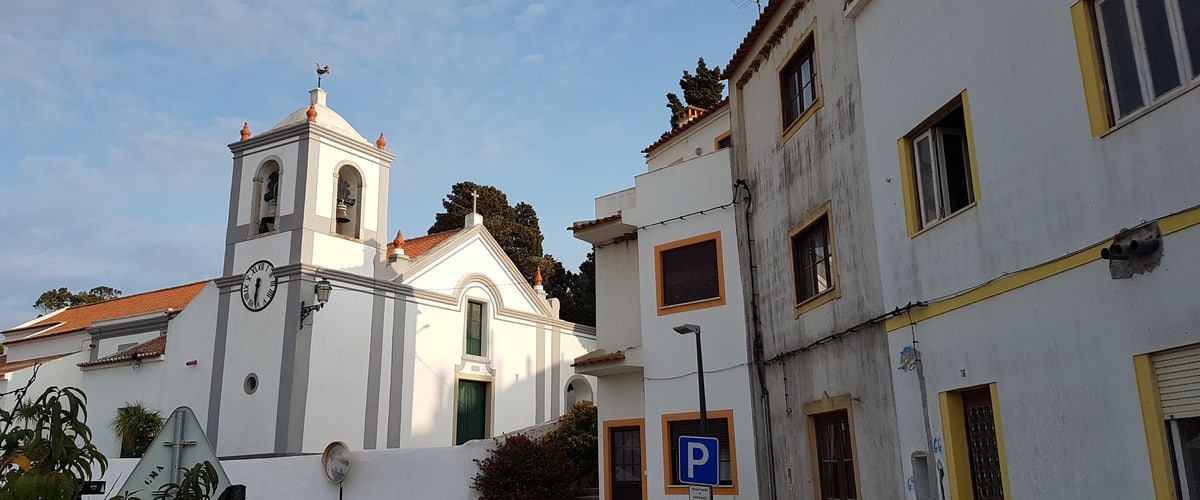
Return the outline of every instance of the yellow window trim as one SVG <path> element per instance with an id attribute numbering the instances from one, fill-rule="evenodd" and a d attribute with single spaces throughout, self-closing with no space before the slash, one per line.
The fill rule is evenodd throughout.
<path id="1" fill-rule="evenodd" d="M 713 143 L 713 147 L 714 145 L 713 151 L 718 151 L 722 149 L 719 145 L 721 141 L 727 138 L 731 137 L 731 131 L 727 130 L 727 131 L 721 134 L 714 138 Z"/>
<path id="2" fill-rule="evenodd" d="M 1100 249 L 1111 245 L 1111 238 L 1081 249 L 1059 258 L 1022 270 L 1007 274 L 970 290 L 948 298 L 928 303 L 925 307 L 913 310 L 906 315 L 893 317 L 885 321 L 885 328 L 889 333 L 1008 292 L 1024 286 L 1071 270 L 1084 265 L 1100 260 Z M 1161 233 L 1165 236 L 1200 224 L 1200 207 L 1193 207 L 1157 220 Z"/>
<path id="3" fill-rule="evenodd" d="M 1170 464 L 1168 447 L 1166 441 L 1163 416 L 1160 405 L 1156 379 L 1149 353 L 1133 357 L 1133 364 L 1149 457 L 1149 463 L 1155 500 L 1171 500 L 1175 499 L 1174 486 L 1174 479 Z"/>
<path id="4" fill-rule="evenodd" d="M 605 500 L 612 500 L 613 489 L 611 472 L 612 468 L 611 446 L 608 442 L 610 429 L 616 427 L 638 427 L 642 468 L 642 490 L 641 495 L 643 499 L 647 499 L 646 452 L 645 427 L 644 418 L 634 418 L 632 419 L 616 419 L 603 421 L 601 446 L 603 447 L 603 461 L 605 484 Z"/>
<path id="5" fill-rule="evenodd" d="M 724 269 L 725 263 L 723 257 L 721 236 L 720 231 L 717 231 L 654 246 L 657 305 L 657 315 L 661 316 L 702 309 L 726 305 L 726 298 L 724 276 Z M 661 256 L 662 252 L 710 240 L 715 240 L 716 251 L 718 286 L 718 297 L 676 305 L 666 306 L 663 289 Z"/>
<path id="6" fill-rule="evenodd" d="M 974 498 L 972 485 L 965 418 L 962 400 L 962 393 L 978 389 L 987 388 L 991 399 L 1004 498 L 1010 500 L 1012 495 L 1006 463 L 1006 454 L 998 394 L 996 382 L 982 386 L 976 386 L 939 393 L 939 404 L 941 417 L 943 438 L 946 456 L 950 498 Z"/>
<path id="7" fill-rule="evenodd" d="M 813 50 L 813 64 L 816 74 L 817 97 L 811 106 L 807 109 L 792 123 L 785 126 L 783 122 L 784 116 L 782 109 L 782 89 L 780 89 L 779 118 L 781 134 L 777 145 L 781 146 L 789 140 L 823 105 L 823 93 L 819 53 L 815 32 L 817 24 L 815 16 L 803 33 L 796 39 L 786 55 L 776 69 L 776 86 L 779 87 L 779 76 L 801 47 L 811 41 Z"/>
<path id="8" fill-rule="evenodd" d="M 966 207 L 942 219 L 946 220 L 977 205 L 982 197 L 979 176 L 976 145 L 974 139 L 972 120 L 967 90 L 964 90 L 897 141 L 899 160 L 901 185 L 908 236 L 912 239 L 938 223 L 922 227 L 919 210 L 919 204 L 912 139 L 957 109 L 961 108 L 964 120 L 969 163 L 974 201 Z"/>
<path id="9" fill-rule="evenodd" d="M 688 412 L 684 413 L 661 414 L 661 432 L 663 443 L 664 474 L 663 478 L 665 495 L 686 495 L 690 492 L 688 486 L 673 485 L 669 483 L 671 475 L 672 459 L 669 422 L 684 420 L 696 420 L 700 418 L 699 412 Z M 737 450 L 736 446 L 734 412 L 730 409 L 723 409 L 719 410 L 707 410 L 707 416 L 710 422 L 714 419 L 727 419 L 729 439 L 728 447 L 730 452 L 730 474 L 733 484 L 729 486 L 713 486 L 712 491 L 713 496 L 735 496 L 739 494 L 739 488 L 737 462 Z"/>
<path id="10" fill-rule="evenodd" d="M 1069 8 L 1080 66 L 1085 102 L 1087 109 L 1091 133 L 1095 137 L 1101 136 L 1114 125 L 1110 112 L 1111 107 L 1107 96 L 1106 79 L 1101 64 L 1101 60 L 1090 0 L 1080 0 Z"/>
<path id="11" fill-rule="evenodd" d="M 837 267 L 837 255 L 831 212 L 831 200 L 827 200 L 821 206 L 807 214 L 800 223 L 792 227 L 788 232 L 789 260 L 792 273 L 794 303 L 794 313 L 796 318 L 824 304 L 841 297 L 841 292 Z M 793 238 L 810 227 L 824 216 L 827 223 L 827 229 L 829 246 L 832 250 L 829 261 L 832 279 L 831 288 L 806 299 L 801 302 L 796 295 L 795 285 L 796 267 L 794 252 L 791 248 Z"/>
<path id="12" fill-rule="evenodd" d="M 820 400 L 804 403 L 803 410 L 807 418 L 809 456 L 811 465 L 811 481 L 814 491 L 814 498 L 821 498 L 820 478 L 815 420 L 817 416 L 837 411 L 846 411 L 851 441 L 851 448 L 854 454 L 853 459 L 853 471 L 856 491 L 862 492 L 858 467 L 861 457 L 857 446 L 851 394 L 832 397 L 826 396 Z"/>

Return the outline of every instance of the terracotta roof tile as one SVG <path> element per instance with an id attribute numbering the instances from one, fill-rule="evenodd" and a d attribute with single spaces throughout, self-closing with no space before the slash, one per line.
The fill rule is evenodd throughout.
<path id="1" fill-rule="evenodd" d="M 428 251 L 452 236 L 463 230 L 461 229 L 450 230 L 410 239 L 404 241 L 402 247 L 406 255 L 411 258 L 415 258 Z"/>
<path id="2" fill-rule="evenodd" d="M 70 307 L 33 324 L 0 332 L 4 334 L 36 328 L 49 328 L 49 329 L 18 340 L 7 342 L 14 343 L 83 330 L 91 326 L 96 322 L 158 311 L 181 310 L 207 285 L 208 281 L 195 283 L 122 297 L 92 304 Z"/>
<path id="3" fill-rule="evenodd" d="M 588 228 L 594 226 L 621 219 L 621 214 L 617 214 L 586 221 L 580 221 L 574 222 L 572 226 L 566 229 L 573 231 L 576 231 Z"/>
<path id="4" fill-rule="evenodd" d="M 643 149 L 641 153 L 648 154 L 671 139 L 681 134 L 703 120 L 706 117 L 721 109 L 729 104 L 729 100 L 727 96 L 722 101 L 712 108 L 703 112 L 703 113 L 681 126 L 663 134 L 657 141 Z"/>
<path id="5" fill-rule="evenodd" d="M 722 73 L 721 78 L 728 80 L 741 64 L 748 54 L 750 50 L 757 40 L 762 34 L 770 20 L 779 9 L 786 3 L 782 0 L 772 0 L 764 9 L 737 49 Z"/>
<path id="6" fill-rule="evenodd" d="M 125 362 L 148 358 L 155 358 L 164 355 L 167 337 L 161 334 L 159 337 L 96 360 L 76 364 L 80 367 L 91 367 L 123 363 Z"/>
<path id="7" fill-rule="evenodd" d="M 22 369 L 71 355 L 76 353 L 65 353 L 60 354 L 11 362 L 7 362 L 7 355 L 0 355 L 0 376 Z"/>
<path id="8" fill-rule="evenodd" d="M 589 357 L 589 353 L 575 359 L 571 366 L 574 367 L 585 366 L 623 360 L 625 359 L 625 355 L 623 351 L 616 351 L 616 352 L 605 354 L 599 354 Z"/>

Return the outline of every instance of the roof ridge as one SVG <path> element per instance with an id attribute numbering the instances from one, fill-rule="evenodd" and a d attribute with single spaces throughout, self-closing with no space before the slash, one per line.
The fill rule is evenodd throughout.
<path id="1" fill-rule="evenodd" d="M 714 116 L 717 111 L 729 104 L 729 97 L 727 96 L 711 108 L 705 109 L 701 114 L 678 127 L 666 132 L 653 143 L 642 150 L 641 152 L 648 155 L 653 151 L 675 137 L 678 136 L 684 132 L 710 116 Z"/>
<path id="2" fill-rule="evenodd" d="M 64 309 L 72 309 L 76 310 L 89 307 L 96 306 L 121 300 L 137 298 L 145 295 L 194 286 L 212 281 L 210 279 L 200 281 L 152 290 L 114 298 L 96 302 L 74 306 L 69 306 Z"/>

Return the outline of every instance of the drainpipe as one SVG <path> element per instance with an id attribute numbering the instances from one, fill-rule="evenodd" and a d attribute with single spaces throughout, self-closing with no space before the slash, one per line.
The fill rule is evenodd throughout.
<path id="1" fill-rule="evenodd" d="M 745 189 L 745 215 L 747 258 L 751 292 L 750 297 L 753 337 L 753 362 L 755 366 L 759 384 L 761 409 L 763 417 L 763 427 L 768 465 L 767 469 L 768 477 L 769 499 L 773 500 L 777 498 L 773 437 L 770 413 L 770 403 L 769 392 L 766 384 L 763 345 L 755 271 L 754 254 L 752 245 L 754 240 L 751 233 L 751 193 L 747 180 L 738 178 L 735 183 L 735 193 L 738 188 Z"/>

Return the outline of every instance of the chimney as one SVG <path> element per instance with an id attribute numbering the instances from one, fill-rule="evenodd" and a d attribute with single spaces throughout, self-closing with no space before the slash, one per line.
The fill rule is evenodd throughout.
<path id="1" fill-rule="evenodd" d="M 483 216 L 475 212 L 471 212 L 465 216 L 464 223 L 464 228 L 470 228 L 479 225 L 483 225 Z"/>

